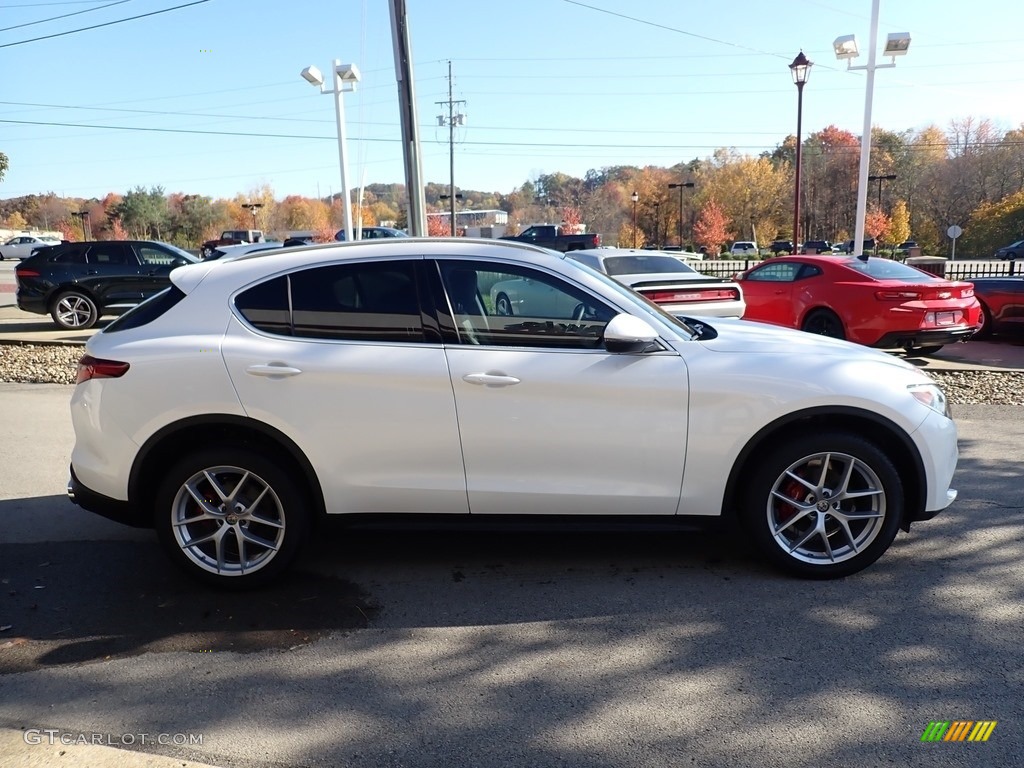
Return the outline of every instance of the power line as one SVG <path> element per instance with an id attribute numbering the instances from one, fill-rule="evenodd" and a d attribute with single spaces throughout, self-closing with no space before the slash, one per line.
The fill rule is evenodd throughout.
<path id="1" fill-rule="evenodd" d="M 130 21 L 157 15 L 192 6 L 209 2 L 209 0 L 195 0 L 192 2 L 160 10 L 125 18 L 86 27 L 20 41 L 0 45 L 0 48 L 6 48 L 43 40 L 55 38 L 114 25 Z"/>
<path id="2" fill-rule="evenodd" d="M 132 0 L 118 0 L 108 4 L 71 13 L 16 25 L 4 28 L 0 28 L 0 32 L 21 28 L 79 15 L 126 3 Z"/>

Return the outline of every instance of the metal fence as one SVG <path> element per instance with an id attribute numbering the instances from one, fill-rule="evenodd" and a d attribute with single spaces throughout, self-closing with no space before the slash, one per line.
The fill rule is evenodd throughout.
<path id="1" fill-rule="evenodd" d="M 1017 269 L 1015 260 L 966 263 L 945 261 L 937 261 L 932 264 L 921 264 L 913 265 L 928 272 L 953 280 L 967 280 L 974 278 L 1000 276 L 1011 276 L 1024 274 L 1024 268 Z M 703 274 L 723 278 L 727 278 L 763 262 L 759 259 L 721 259 L 699 262 L 687 262 L 695 269 Z"/>

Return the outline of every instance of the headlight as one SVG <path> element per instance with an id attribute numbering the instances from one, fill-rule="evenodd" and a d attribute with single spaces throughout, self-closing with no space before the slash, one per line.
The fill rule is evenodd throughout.
<path id="1" fill-rule="evenodd" d="M 910 385 L 907 390 L 916 400 L 948 418 L 952 418 L 952 416 L 946 396 L 940 387 L 934 383 Z"/>

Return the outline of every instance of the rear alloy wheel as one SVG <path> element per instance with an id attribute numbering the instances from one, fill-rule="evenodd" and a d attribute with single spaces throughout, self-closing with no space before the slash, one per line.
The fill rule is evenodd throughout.
<path id="1" fill-rule="evenodd" d="M 307 497 L 278 464 L 246 448 L 223 446 L 204 450 L 179 462 L 166 475 L 156 498 L 155 526 L 160 541 L 173 560 L 192 576 L 208 583 L 227 588 L 245 588 L 265 584 L 277 576 L 291 563 L 308 535 L 309 519 Z"/>
<path id="2" fill-rule="evenodd" d="M 96 304 L 90 296 L 77 291 L 67 291 L 60 294 L 55 301 L 51 310 L 51 316 L 55 323 L 63 329 L 72 330 L 81 330 L 93 327 L 99 319 L 99 312 Z"/>
<path id="3" fill-rule="evenodd" d="M 981 310 L 979 318 L 979 326 L 971 338 L 977 340 L 981 340 L 986 339 L 992 336 L 992 318 L 990 309 L 984 302 L 979 300 Z"/>
<path id="4" fill-rule="evenodd" d="M 778 568 L 798 576 L 819 579 L 839 578 L 858 572 L 879 558 L 896 537 L 903 513 L 903 488 L 898 472 L 886 455 L 875 445 L 852 433 L 828 432 L 795 439 L 776 448 L 755 469 L 742 504 L 741 521 L 761 553 Z"/>
<path id="5" fill-rule="evenodd" d="M 838 339 L 845 340 L 846 336 L 842 322 L 838 316 L 830 310 L 820 309 L 811 312 L 804 321 L 801 330 L 807 332 Z"/>

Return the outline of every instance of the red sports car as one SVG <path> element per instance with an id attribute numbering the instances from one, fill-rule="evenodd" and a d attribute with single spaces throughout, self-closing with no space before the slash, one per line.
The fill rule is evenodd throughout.
<path id="1" fill-rule="evenodd" d="M 774 258 L 737 275 L 735 279 L 742 282 L 747 308 L 742 318 L 789 327 L 886 349 L 899 348 L 918 354 L 930 354 L 946 344 L 969 338 L 981 324 L 981 311 L 972 283 L 946 280 L 898 262 L 886 259 L 808 255 Z"/>

